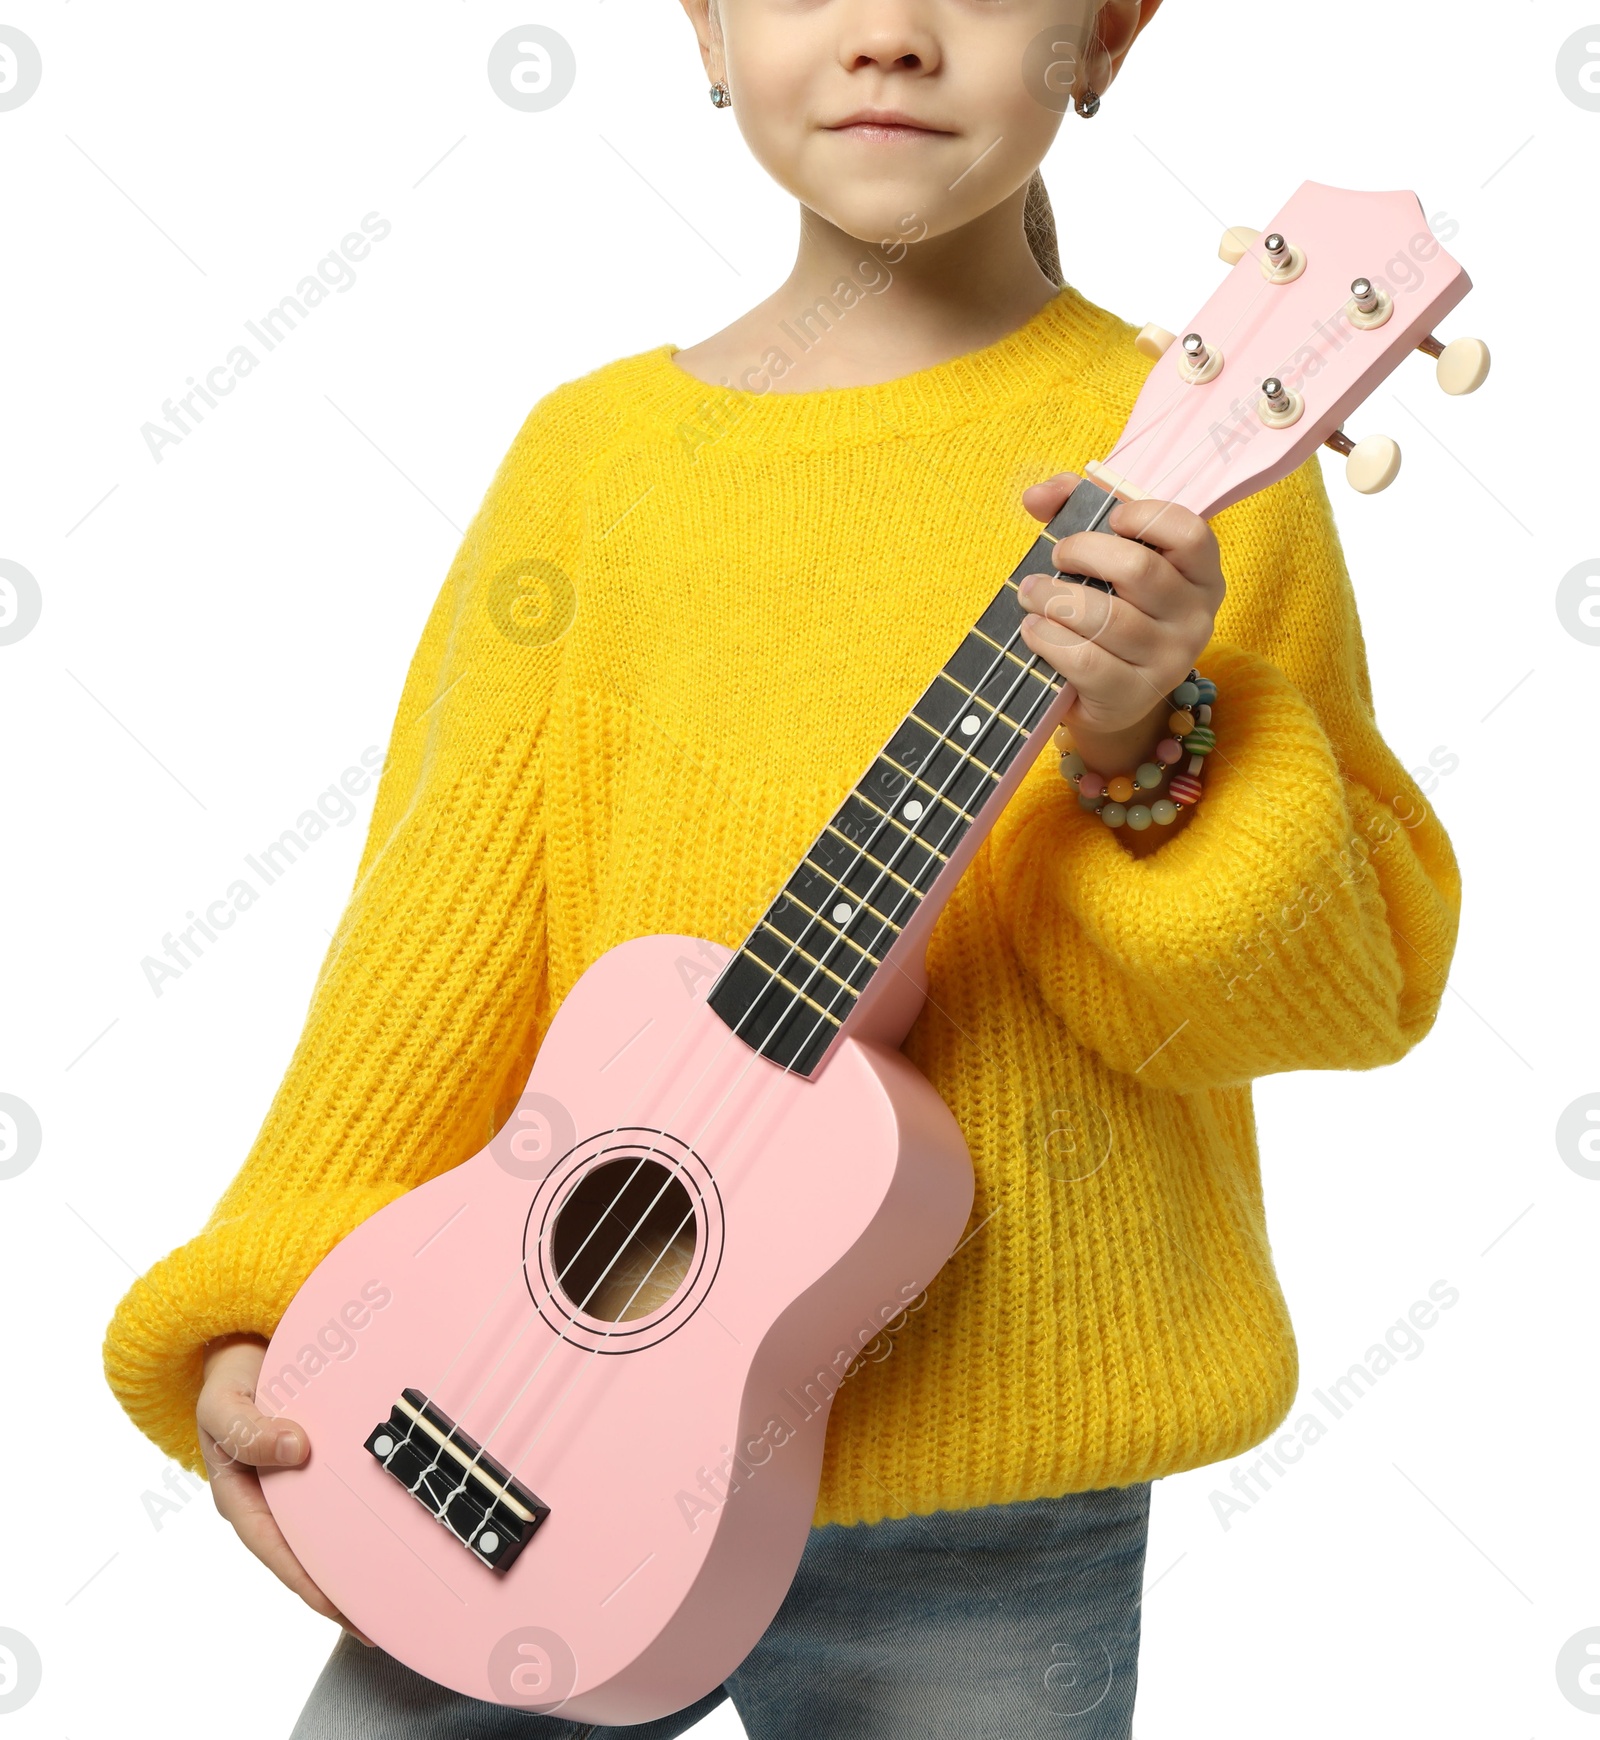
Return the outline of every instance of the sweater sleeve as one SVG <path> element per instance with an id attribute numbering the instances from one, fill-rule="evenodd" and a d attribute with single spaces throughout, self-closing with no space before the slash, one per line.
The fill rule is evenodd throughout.
<path id="1" fill-rule="evenodd" d="M 1443 825 L 1378 732 L 1355 602 L 1315 457 L 1287 479 L 1215 517 L 1229 591 L 1199 668 L 1219 685 L 1213 716 L 1218 748 L 1206 759 L 1203 800 L 1176 836 L 1136 859 L 1094 813 L 1082 810 L 1047 746 L 986 842 L 988 870 L 1004 931 L 1042 996 L 1076 1038 L 1114 1068 L 1155 1087 L 1185 1092 L 1241 1084 L 1266 1074 L 1299 1069 L 1367 1069 L 1398 1060 L 1430 1030 L 1442 998 L 1460 919 L 1460 872 Z"/>
<path id="2" fill-rule="evenodd" d="M 200 1233 L 156 1262 L 119 1302 L 102 1346 L 105 1377 L 130 1418 L 168 1455 L 203 1475 L 194 1417 L 205 1342 L 230 1331 L 270 1335 L 302 1281 L 344 1234 L 404 1192 L 477 1153 L 510 1111 L 548 1023 L 541 804 L 543 725 L 576 600 L 573 577 L 581 543 L 580 472 L 598 431 L 593 395 L 569 381 L 533 407 L 495 475 L 449 569 L 408 668 L 352 892 L 315 983 L 294 1055 L 247 1158 Z"/>

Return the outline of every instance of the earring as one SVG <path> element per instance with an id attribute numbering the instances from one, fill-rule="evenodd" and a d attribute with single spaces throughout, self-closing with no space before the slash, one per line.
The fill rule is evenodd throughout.
<path id="1" fill-rule="evenodd" d="M 1087 91 L 1076 103 L 1076 111 L 1079 116 L 1086 119 L 1093 118 L 1099 111 L 1101 103 L 1100 95 L 1091 89 Z"/>
<path id="2" fill-rule="evenodd" d="M 714 106 L 720 109 L 731 106 L 732 98 L 725 84 L 718 80 L 710 86 L 710 97 Z"/>

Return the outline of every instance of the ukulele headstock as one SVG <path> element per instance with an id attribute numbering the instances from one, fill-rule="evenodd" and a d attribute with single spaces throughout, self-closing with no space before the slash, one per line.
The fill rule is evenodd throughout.
<path id="1" fill-rule="evenodd" d="M 1344 421 L 1411 352 L 1421 349 L 1438 360 L 1438 380 L 1448 393 L 1472 392 L 1488 372 L 1488 351 L 1478 340 L 1458 339 L 1447 347 L 1432 336 L 1434 327 L 1471 289 L 1470 279 L 1433 236 L 1415 194 L 1354 192 L 1307 181 L 1263 231 L 1228 230 L 1221 251 L 1233 269 L 1179 338 L 1149 326 L 1138 337 L 1140 350 L 1157 357 L 1114 452 L 1085 469 L 1091 480 L 1118 494 L 1172 500 L 1206 517 L 1287 475 L 1325 441 L 1347 456 L 1347 475 L 1364 494 L 1386 487 L 1399 469 L 1399 449 L 1384 436 L 1353 443 L 1341 432 Z"/>

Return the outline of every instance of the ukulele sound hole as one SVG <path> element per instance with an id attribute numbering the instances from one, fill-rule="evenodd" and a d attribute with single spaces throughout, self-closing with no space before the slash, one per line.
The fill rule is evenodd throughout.
<path id="1" fill-rule="evenodd" d="M 696 1227 L 690 1195 L 675 1175 L 659 1162 L 634 1157 L 607 1162 L 588 1173 L 557 1211 L 550 1246 L 560 1289 L 571 1306 L 600 1321 L 624 1322 L 650 1314 L 666 1304 L 681 1287 L 689 1271 L 696 1244 Z"/>

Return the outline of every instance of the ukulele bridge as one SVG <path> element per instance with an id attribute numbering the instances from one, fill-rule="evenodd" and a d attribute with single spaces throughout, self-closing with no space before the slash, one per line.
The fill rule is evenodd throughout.
<path id="1" fill-rule="evenodd" d="M 498 1573 L 506 1570 L 548 1515 L 550 1509 L 418 1390 L 407 1387 L 385 1421 L 373 1427 L 364 1448 L 482 1563 Z"/>

